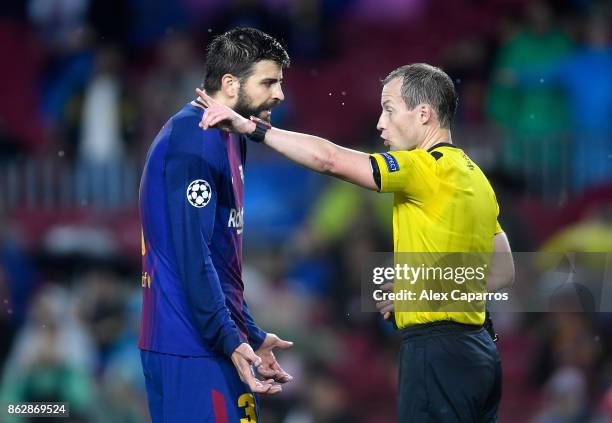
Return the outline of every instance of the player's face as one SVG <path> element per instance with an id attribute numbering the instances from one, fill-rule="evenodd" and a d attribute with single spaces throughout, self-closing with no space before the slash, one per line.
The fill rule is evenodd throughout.
<path id="1" fill-rule="evenodd" d="M 235 111 L 245 117 L 254 116 L 264 120 L 269 121 L 271 116 L 271 110 L 284 100 L 284 95 L 281 87 L 282 81 L 282 69 L 276 62 L 269 60 L 263 60 L 253 65 L 253 73 L 245 80 L 241 83 L 236 104 L 234 108 Z"/>
<path id="2" fill-rule="evenodd" d="M 384 86 L 382 90 L 381 100 L 382 110 L 377 126 L 385 145 L 391 150 L 410 150 L 416 147 L 418 143 L 420 125 L 419 127 L 418 116 L 416 108 L 412 110 L 408 109 L 401 95 L 402 78 L 395 78 Z"/>

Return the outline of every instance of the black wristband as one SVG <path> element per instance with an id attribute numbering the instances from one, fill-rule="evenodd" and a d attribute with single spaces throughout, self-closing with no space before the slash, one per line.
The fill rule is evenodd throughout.
<path id="1" fill-rule="evenodd" d="M 266 132 L 271 128 L 270 124 L 262 120 L 252 116 L 251 115 L 250 120 L 254 122 L 256 125 L 255 131 L 248 136 L 251 140 L 255 142 L 260 143 L 264 141 Z"/>

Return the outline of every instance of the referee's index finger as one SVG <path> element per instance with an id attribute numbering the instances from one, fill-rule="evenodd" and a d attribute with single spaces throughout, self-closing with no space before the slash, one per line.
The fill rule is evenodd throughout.
<path id="1" fill-rule="evenodd" d="M 198 88 L 196 88 L 196 92 L 198 95 L 201 101 L 203 102 L 204 106 L 209 107 L 210 103 L 212 100 L 212 98 L 207 95 L 204 91 Z"/>

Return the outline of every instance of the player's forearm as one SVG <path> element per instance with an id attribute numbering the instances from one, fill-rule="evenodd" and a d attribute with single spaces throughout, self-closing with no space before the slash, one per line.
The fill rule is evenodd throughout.
<path id="1" fill-rule="evenodd" d="M 242 311 L 245 321 L 247 327 L 248 335 L 248 341 L 251 346 L 256 351 L 264 341 L 267 334 L 256 324 L 251 314 L 247 304 L 246 300 L 243 300 L 243 307 Z"/>
<path id="2" fill-rule="evenodd" d="M 226 301 L 215 269 L 209 254 L 202 259 L 202 263 L 191 264 L 196 260 L 190 260 L 188 264 L 182 267 L 184 271 L 183 283 L 196 328 L 208 346 L 214 350 L 224 354 L 229 357 L 238 345 L 242 342 L 236 325 L 225 303 Z M 192 271 L 188 268 L 193 267 Z"/>

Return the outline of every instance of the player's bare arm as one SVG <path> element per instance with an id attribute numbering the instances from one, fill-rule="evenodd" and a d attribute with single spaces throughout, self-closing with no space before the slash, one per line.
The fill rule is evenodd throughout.
<path id="1" fill-rule="evenodd" d="M 265 135 L 264 143 L 276 151 L 293 161 L 317 172 L 333 176 L 371 190 L 378 190 L 374 179 L 368 154 L 339 146 L 325 139 L 311 135 L 272 128 Z M 250 120 L 245 118 L 226 106 L 216 101 L 200 89 L 196 89 L 198 96 L 207 109 L 203 116 L 200 126 L 204 129 L 215 127 L 231 132 L 247 135 L 252 134 L 256 128 L 256 124 Z"/>

